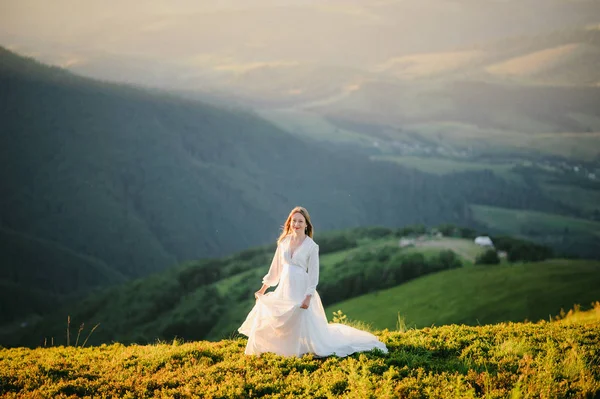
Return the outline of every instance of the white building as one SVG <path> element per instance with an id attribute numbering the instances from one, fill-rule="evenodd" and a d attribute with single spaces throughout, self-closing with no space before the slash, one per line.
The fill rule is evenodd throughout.
<path id="1" fill-rule="evenodd" d="M 416 245 L 415 244 L 415 240 L 414 239 L 406 238 L 401 238 L 401 240 L 399 241 L 399 245 L 402 249 L 403 248 Z"/>
<path id="2" fill-rule="evenodd" d="M 479 236 L 474 239 L 475 244 L 485 247 L 494 247 L 493 243 L 490 237 L 486 236 Z"/>

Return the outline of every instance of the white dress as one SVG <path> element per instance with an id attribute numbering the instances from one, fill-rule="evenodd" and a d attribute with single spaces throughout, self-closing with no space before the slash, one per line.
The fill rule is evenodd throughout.
<path id="1" fill-rule="evenodd" d="M 320 297 L 316 291 L 319 275 L 319 247 L 308 235 L 292 255 L 289 248 L 290 237 L 286 237 L 278 246 L 268 273 L 263 279 L 263 284 L 277 287 L 274 291 L 258 297 L 255 305 L 238 331 L 249 337 L 245 351 L 247 355 L 269 352 L 285 356 L 299 356 L 308 353 L 321 357 L 335 355 L 343 357 L 356 352 L 366 351 L 376 348 L 387 353 L 387 348 L 377 337 L 370 333 L 338 323 L 328 323 Z M 308 309 L 303 309 L 299 306 L 308 294 L 312 295 Z"/>

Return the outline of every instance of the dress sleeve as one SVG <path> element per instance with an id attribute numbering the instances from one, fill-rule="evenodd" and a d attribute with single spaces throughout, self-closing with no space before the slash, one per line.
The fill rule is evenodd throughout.
<path id="1" fill-rule="evenodd" d="M 264 285 L 271 287 L 277 285 L 279 281 L 281 270 L 281 261 L 280 257 L 281 251 L 281 245 L 278 245 L 276 251 L 269 269 L 269 272 L 264 276 L 262 281 Z"/>
<path id="2" fill-rule="evenodd" d="M 319 259 L 319 247 L 316 243 L 310 254 L 308 260 L 308 286 L 305 295 L 314 295 L 316 288 L 318 284 L 319 276 L 319 266 L 320 268 Z"/>

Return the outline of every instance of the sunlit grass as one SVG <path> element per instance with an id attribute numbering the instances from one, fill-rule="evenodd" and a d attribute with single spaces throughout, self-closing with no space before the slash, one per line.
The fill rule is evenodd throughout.
<path id="1" fill-rule="evenodd" d="M 593 397 L 600 392 L 600 375 L 596 364 L 600 346 L 600 320 L 597 310 L 588 313 L 575 312 L 560 321 L 534 323 L 507 323 L 476 327 L 454 325 L 420 330 L 382 331 L 376 333 L 389 349 L 389 355 L 376 351 L 351 355 L 346 358 L 316 358 L 312 356 L 285 358 L 272 354 L 265 354 L 260 357 L 243 355 L 246 339 L 241 338 L 216 342 L 199 341 L 185 343 L 177 340 L 142 346 L 114 344 L 90 348 L 60 347 L 29 349 L 24 348 L 0 349 L 0 395 L 10 398 L 23 397 L 104 397 L 215 398 L 290 397 L 310 398 L 353 397 L 368 398 L 479 397 L 494 398 L 517 397 Z"/>

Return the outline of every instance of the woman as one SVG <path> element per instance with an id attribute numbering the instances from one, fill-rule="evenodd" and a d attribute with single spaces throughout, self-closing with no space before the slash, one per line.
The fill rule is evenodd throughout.
<path id="1" fill-rule="evenodd" d="M 387 347 L 370 333 L 341 324 L 328 324 L 320 298 L 316 290 L 319 276 L 319 247 L 313 240 L 313 227 L 308 213 L 305 208 L 295 207 L 290 213 L 283 227 L 275 254 L 268 273 L 264 276 L 262 288 L 254 294 L 257 302 L 238 331 L 249 337 L 245 353 L 258 355 L 265 352 L 271 352 L 286 356 L 300 356 L 309 352 L 320 357 L 332 355 L 343 357 L 355 352 L 366 351 L 376 348 L 387 353 Z M 265 294 L 266 288 L 278 285 L 273 292 Z"/>

